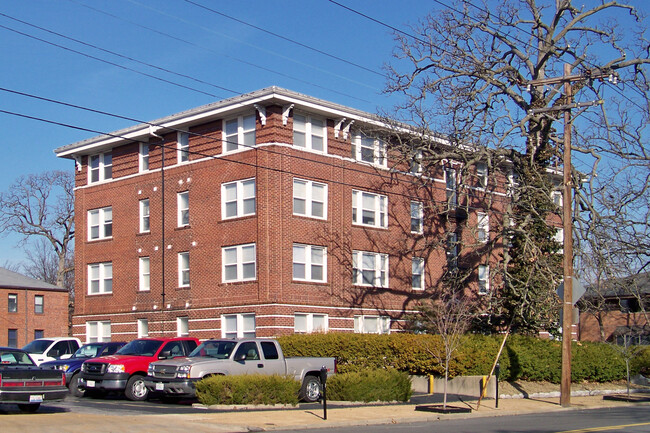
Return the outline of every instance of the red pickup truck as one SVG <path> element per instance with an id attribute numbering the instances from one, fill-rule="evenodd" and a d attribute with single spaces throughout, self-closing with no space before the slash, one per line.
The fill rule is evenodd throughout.
<path id="1" fill-rule="evenodd" d="M 85 395 L 101 393 L 108 391 L 122 391 L 129 400 L 137 401 L 146 400 L 148 396 L 148 391 L 144 382 L 150 362 L 165 359 L 186 356 L 199 344 L 198 339 L 186 337 L 176 338 L 142 338 L 134 340 L 124 346 L 113 355 L 96 358 L 86 361 L 82 364 L 79 382 L 79 387 L 85 390 Z"/>

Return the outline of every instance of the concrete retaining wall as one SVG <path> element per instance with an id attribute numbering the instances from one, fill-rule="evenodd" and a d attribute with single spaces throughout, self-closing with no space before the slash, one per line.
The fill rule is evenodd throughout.
<path id="1" fill-rule="evenodd" d="M 482 382 L 488 376 L 459 376 L 448 381 L 447 390 L 447 394 L 452 394 L 476 397 L 477 399 L 480 395 Z M 412 388 L 414 392 L 423 393 L 429 393 L 442 394 L 444 391 L 444 378 L 434 377 L 432 382 L 429 376 L 411 376 L 412 380 Z M 496 380 L 494 375 L 489 380 L 485 398 L 495 398 L 496 394 Z"/>

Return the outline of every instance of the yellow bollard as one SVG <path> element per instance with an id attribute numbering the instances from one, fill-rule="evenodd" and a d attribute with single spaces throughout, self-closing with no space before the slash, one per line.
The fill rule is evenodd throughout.
<path id="1" fill-rule="evenodd" d="M 483 376 L 482 378 L 481 389 L 481 398 L 485 398 L 487 393 L 487 385 L 486 387 L 487 381 L 487 376 Z"/>
<path id="2" fill-rule="evenodd" d="M 434 392 L 434 377 L 433 375 L 429 375 L 429 394 L 433 394 Z"/>

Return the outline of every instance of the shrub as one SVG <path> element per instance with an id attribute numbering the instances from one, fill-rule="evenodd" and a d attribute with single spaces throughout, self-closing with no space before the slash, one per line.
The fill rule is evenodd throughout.
<path id="1" fill-rule="evenodd" d="M 250 404 L 254 405 L 261 404 L 286 404 L 297 405 L 301 383 L 292 378 L 276 375 L 256 375 L 211 376 L 196 383 L 196 393 L 199 401 L 203 404 L 207 405 L 222 404 L 226 405 L 243 404 Z"/>
<path id="2" fill-rule="evenodd" d="M 327 380 L 327 398 L 332 400 L 341 401 L 362 401 L 366 402 L 377 401 L 409 401 L 412 391 L 411 380 L 407 373 L 398 371 L 394 369 L 387 370 L 383 369 L 374 369 L 342 374 L 337 374 Z"/>

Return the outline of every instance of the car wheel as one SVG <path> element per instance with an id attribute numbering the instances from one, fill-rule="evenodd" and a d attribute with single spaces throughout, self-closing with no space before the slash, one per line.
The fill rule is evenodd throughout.
<path id="1" fill-rule="evenodd" d="M 148 390 L 144 383 L 144 377 L 140 375 L 134 375 L 128 380 L 127 385 L 125 390 L 125 394 L 128 399 L 134 401 L 143 401 L 147 399 L 148 395 Z"/>
<path id="2" fill-rule="evenodd" d="M 40 403 L 36 403 L 34 404 L 18 404 L 18 407 L 21 412 L 26 413 L 34 413 L 39 409 L 40 405 Z"/>
<path id="3" fill-rule="evenodd" d="M 308 402 L 316 402 L 320 398 L 321 390 L 321 383 L 319 379 L 315 376 L 306 376 L 303 381 L 302 386 L 300 392 L 300 397 L 303 401 Z"/>
<path id="4" fill-rule="evenodd" d="M 76 397 L 83 397 L 85 393 L 85 389 L 84 388 L 80 388 L 79 383 L 79 373 L 75 373 L 72 377 L 68 386 L 71 394 Z"/>

